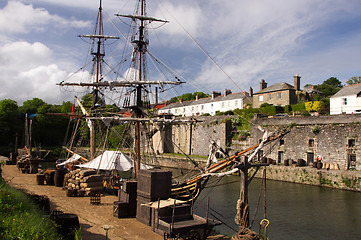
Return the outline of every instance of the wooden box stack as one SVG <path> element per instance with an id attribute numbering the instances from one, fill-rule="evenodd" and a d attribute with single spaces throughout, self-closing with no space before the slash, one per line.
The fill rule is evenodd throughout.
<path id="1" fill-rule="evenodd" d="M 153 169 L 151 170 L 140 170 L 138 174 L 137 204 L 137 208 L 136 215 L 137 220 L 149 226 L 151 225 L 151 216 L 152 212 L 151 207 L 147 203 L 158 201 L 158 199 L 162 200 L 167 199 L 171 196 L 171 190 L 172 172 L 158 169 Z"/>
<path id="2" fill-rule="evenodd" d="M 120 204 L 126 206 L 127 206 L 127 210 L 124 210 L 128 212 L 127 218 L 128 217 L 134 217 L 136 216 L 137 198 L 137 181 L 132 180 L 134 181 L 126 181 L 122 182 L 122 187 L 118 192 L 118 202 L 125 203 L 127 204 Z M 120 211 L 124 208 L 120 207 Z M 125 216 L 125 213 L 120 215 Z"/>

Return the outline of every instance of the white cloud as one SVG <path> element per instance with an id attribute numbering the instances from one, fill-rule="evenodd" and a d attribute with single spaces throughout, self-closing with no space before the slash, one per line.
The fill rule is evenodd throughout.
<path id="1" fill-rule="evenodd" d="M 0 47 L 0 72 L 2 72 L 0 79 L 1 88 L 0 93 L 0 99 L 9 98 L 14 100 L 21 104 L 24 101 L 37 97 L 42 99 L 49 103 L 60 103 L 61 98 L 59 89 L 55 84 L 66 78 L 67 72 L 60 70 L 58 66 L 53 63 L 51 50 L 43 44 L 38 42 L 32 44 L 25 42 L 13 42 Z"/>
<path id="2" fill-rule="evenodd" d="M 31 5 L 26 5 L 20 2 L 16 1 L 8 1 L 7 5 L 2 9 L 0 9 L 0 31 L 1 31 L 7 34 L 28 33 L 34 31 L 45 31 L 47 27 L 51 26 L 57 28 L 71 27 L 74 28 L 81 28 L 89 26 L 89 22 L 72 19 L 67 19 L 60 17 L 56 15 L 51 15 L 46 9 L 42 8 L 35 8 Z"/>

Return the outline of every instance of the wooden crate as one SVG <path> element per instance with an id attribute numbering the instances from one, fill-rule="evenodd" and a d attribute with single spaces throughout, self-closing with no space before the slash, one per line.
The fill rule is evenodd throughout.
<path id="1" fill-rule="evenodd" d="M 129 204 L 121 201 L 115 201 L 113 204 L 113 216 L 119 218 L 126 218 L 130 217 L 129 208 Z"/>
<path id="2" fill-rule="evenodd" d="M 137 194 L 150 199 L 150 201 L 156 201 L 159 199 L 167 199 L 171 196 L 171 192 L 172 172 L 158 169 L 153 169 L 151 170 L 140 170 L 138 176 L 138 185 Z"/>

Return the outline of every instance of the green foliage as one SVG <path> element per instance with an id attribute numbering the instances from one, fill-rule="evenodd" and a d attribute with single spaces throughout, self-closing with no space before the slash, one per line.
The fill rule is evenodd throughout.
<path id="1" fill-rule="evenodd" d="M 48 218 L 46 218 L 38 208 L 27 198 L 25 194 L 10 187 L 1 179 L 0 184 L 0 239 L 6 240 L 21 239 L 33 239 L 37 240 L 56 239 L 63 239 L 57 232 L 55 223 Z"/>
<path id="2" fill-rule="evenodd" d="M 26 113 L 30 114 L 34 114 L 37 113 L 39 107 L 47 103 L 44 102 L 44 101 L 38 98 L 33 98 L 32 100 L 28 100 L 24 102 L 22 106 L 20 107 L 20 111 L 25 114 Z"/>
<path id="3" fill-rule="evenodd" d="M 215 116 L 220 116 L 224 115 L 224 112 L 218 111 L 216 111 L 215 114 Z"/>
<path id="4" fill-rule="evenodd" d="M 261 113 L 269 115 L 275 115 L 277 112 L 277 107 L 275 106 L 267 106 L 265 107 L 261 107 L 260 110 Z"/>
<path id="5" fill-rule="evenodd" d="M 73 103 L 69 101 L 65 102 L 63 100 L 63 103 L 62 103 L 60 112 L 63 113 L 71 113 L 72 111 L 72 109 Z"/>
<path id="6" fill-rule="evenodd" d="M 197 95 L 198 95 L 199 99 L 204 98 L 210 97 L 210 95 L 202 92 L 196 92 L 192 93 L 186 93 L 180 96 L 171 98 L 169 101 L 173 103 L 175 102 L 179 102 L 179 101 L 182 97 L 183 101 L 195 100 Z"/>
<path id="7" fill-rule="evenodd" d="M 131 130 L 130 132 L 131 126 L 131 124 L 129 123 L 124 123 L 126 124 L 122 124 L 115 126 L 112 127 L 108 138 L 108 143 L 110 147 L 115 148 L 123 147 L 128 148 L 133 145 L 132 144 L 133 140 L 131 136 Z"/>
<path id="8" fill-rule="evenodd" d="M 284 112 L 287 113 L 291 113 L 292 112 L 292 108 L 291 105 L 286 105 L 284 108 Z"/>
<path id="9" fill-rule="evenodd" d="M 351 85 L 361 83 L 361 76 L 356 76 L 358 77 L 354 76 L 352 77 L 348 80 L 345 82 L 349 85 Z"/>
<path id="10" fill-rule="evenodd" d="M 334 77 L 332 77 L 326 80 L 320 85 L 315 85 L 315 89 L 319 90 L 320 91 L 326 95 L 326 97 L 332 96 L 333 95 L 339 91 L 343 86 L 341 82 L 336 78 Z"/>
<path id="11" fill-rule="evenodd" d="M 320 130 L 318 125 L 315 125 L 314 128 L 313 126 L 311 130 L 313 134 L 317 134 L 321 131 Z"/>
<path id="12" fill-rule="evenodd" d="M 291 105 L 291 108 L 293 112 L 296 112 L 301 113 L 306 111 L 305 104 L 306 103 L 299 103 L 297 104 Z"/>
<path id="13" fill-rule="evenodd" d="M 12 100 L 8 99 L 7 99 L 0 101 L 0 145 L 5 146 L 7 146 L 12 143 L 13 140 L 16 133 L 21 131 L 21 130 L 23 126 L 22 122 L 20 118 L 20 114 L 18 106 L 16 102 Z"/>
<path id="14" fill-rule="evenodd" d="M 259 106 L 262 108 L 268 107 L 273 105 L 268 103 L 263 103 Z"/>

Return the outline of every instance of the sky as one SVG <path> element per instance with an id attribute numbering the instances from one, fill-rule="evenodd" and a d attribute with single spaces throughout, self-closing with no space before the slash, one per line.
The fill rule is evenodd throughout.
<path id="1" fill-rule="evenodd" d="M 180 1 L 168 0 L 153 0 L 147 2 L 147 15 L 168 20 L 167 24 L 152 23 L 149 33 L 150 52 L 177 72 L 186 83 L 181 86 L 160 94 L 160 99 L 164 100 L 188 92 L 202 91 L 208 93 L 230 89 L 234 92 L 248 91 L 251 86 L 255 92 L 259 91 L 259 83 L 262 78 L 270 85 L 281 82 L 286 82 L 293 85 L 293 76 L 298 73 L 301 77 L 301 86 L 308 84 L 319 84 L 331 77 L 336 77 L 343 83 L 353 76 L 361 76 L 360 62 L 361 50 L 361 0 L 255 0 L 251 1 L 217 0 L 184 0 Z M 74 96 L 82 94 L 82 90 L 59 87 L 55 84 L 79 75 L 83 78 L 89 74 L 83 67 L 90 58 L 88 54 L 89 46 L 86 40 L 78 37 L 79 34 L 92 34 L 100 0 L 64 0 L 60 1 L 48 0 L 1 0 L 0 5 L 0 99 L 13 99 L 20 105 L 25 101 L 36 97 L 52 104 L 60 104 L 64 101 L 73 101 Z M 127 21 L 114 17 L 115 13 L 132 14 L 136 0 L 103 0 L 104 18 L 104 29 L 106 34 L 124 37 L 127 33 Z M 127 43 L 123 39 L 118 42 L 109 42 L 109 64 L 115 66 L 119 65 L 122 46 Z"/>

